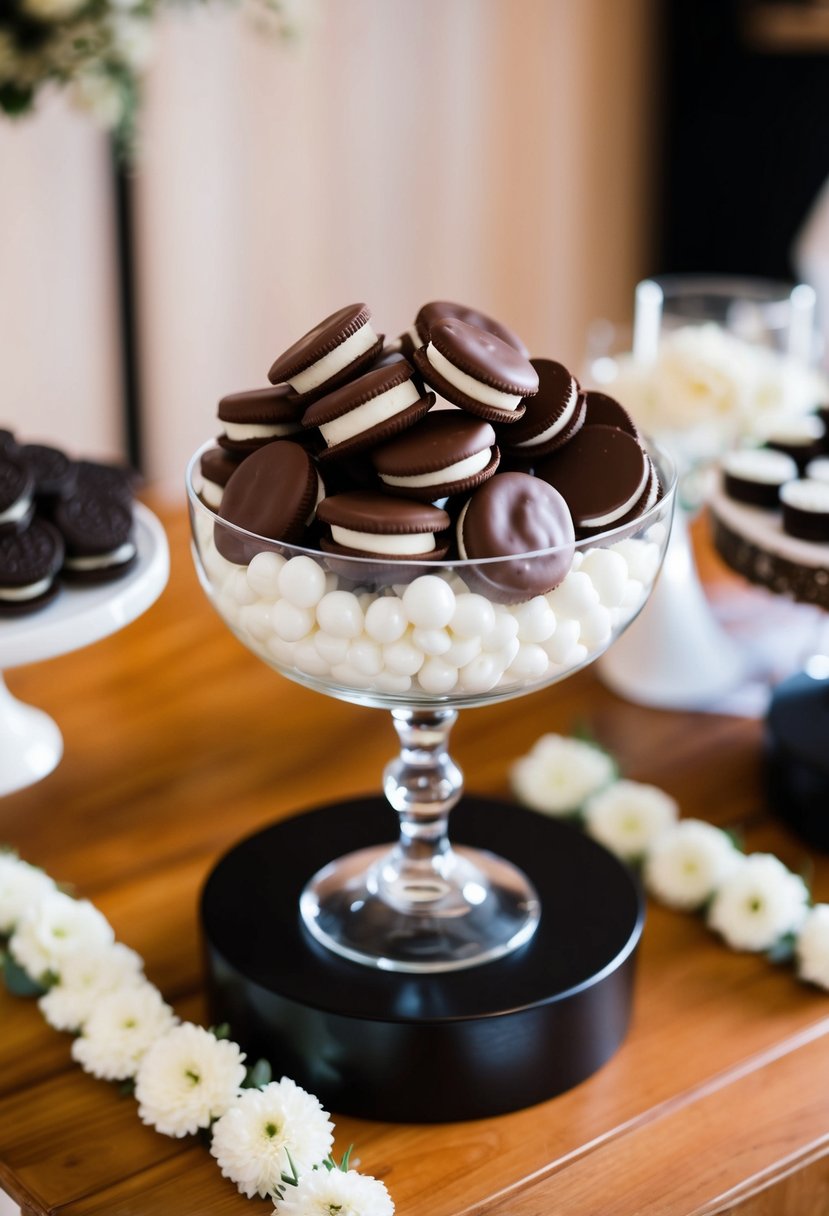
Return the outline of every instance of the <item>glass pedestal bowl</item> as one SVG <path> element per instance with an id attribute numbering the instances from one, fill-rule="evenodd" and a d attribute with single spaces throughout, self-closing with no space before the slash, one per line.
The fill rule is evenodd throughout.
<path id="1" fill-rule="evenodd" d="M 319 943 L 347 959 L 390 971 L 429 973 L 470 967 L 505 956 L 531 939 L 541 914 L 537 894 L 526 876 L 508 861 L 485 851 L 451 845 L 447 818 L 463 791 L 463 775 L 448 753 L 448 737 L 460 708 L 487 705 L 521 696 L 561 680 L 595 660 L 639 613 L 653 588 L 669 538 L 676 476 L 668 456 L 651 447 L 664 492 L 658 503 L 633 523 L 576 544 L 569 572 L 552 592 L 510 604 L 496 588 L 506 568 L 517 562 L 542 569 L 562 558 L 554 551 L 480 561 L 425 562 L 339 556 L 258 537 L 220 519 L 198 496 L 201 448 L 188 465 L 187 480 L 195 565 L 203 588 L 221 618 L 244 645 L 281 674 L 319 692 L 363 706 L 390 709 L 401 752 L 385 769 L 384 792 L 399 819 L 398 843 L 355 852 L 331 862 L 308 881 L 299 904 L 304 926 Z"/>

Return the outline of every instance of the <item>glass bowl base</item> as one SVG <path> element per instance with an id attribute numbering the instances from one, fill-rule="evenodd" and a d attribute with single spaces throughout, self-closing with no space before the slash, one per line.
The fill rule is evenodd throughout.
<path id="1" fill-rule="evenodd" d="M 346 959 L 387 971 L 431 973 L 464 969 L 499 959 L 523 946 L 533 935 L 540 919 L 540 904 L 535 889 L 523 872 L 506 860 L 486 851 L 466 848 L 448 849 L 435 866 L 400 865 L 399 853 L 386 845 L 357 851 L 328 864 L 313 877 L 302 892 L 300 910 L 304 924 L 318 942 Z"/>

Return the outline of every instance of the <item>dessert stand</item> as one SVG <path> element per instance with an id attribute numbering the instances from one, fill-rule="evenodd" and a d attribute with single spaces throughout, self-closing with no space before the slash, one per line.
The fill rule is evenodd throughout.
<path id="1" fill-rule="evenodd" d="M 799 835 L 822 850 L 829 850 L 829 655 L 824 651 L 810 656 L 802 671 L 780 682 L 773 691 L 766 718 L 766 772 L 768 797 L 777 816 L 789 823 Z M 734 571 L 771 593 L 829 611 L 829 544 L 812 543 L 785 534 L 779 514 L 731 500 L 719 480 L 709 503 L 713 541 L 719 554 Z"/>
<path id="2" fill-rule="evenodd" d="M 118 581 L 85 586 L 62 587 L 55 600 L 35 614 L 3 620 L 0 626 L 0 672 L 63 655 L 105 638 L 133 621 L 152 605 L 166 585 L 169 571 L 169 554 L 165 532 L 156 517 L 142 504 L 134 505 L 137 560 L 130 572 Z M 62 757 L 63 743 L 59 727 L 46 713 L 13 697 L 0 674 L 0 796 L 35 783 L 54 769 Z"/>
<path id="3" fill-rule="evenodd" d="M 708 469 L 740 437 L 740 419 L 727 412 L 715 417 L 710 402 L 700 399 L 701 420 L 657 428 L 655 418 L 638 416 L 635 404 L 655 364 L 665 335 L 684 326 L 713 323 L 748 344 L 764 347 L 791 361 L 792 373 L 812 366 L 816 355 L 815 295 L 811 287 L 751 278 L 675 274 L 641 282 L 636 288 L 633 333 L 619 344 L 612 328 L 603 323 L 594 329 L 588 352 L 588 374 L 596 387 L 614 393 L 675 457 L 679 470 L 678 508 L 660 583 L 638 622 L 599 664 L 600 677 L 615 693 L 633 701 L 666 709 L 701 708 L 717 705 L 751 676 L 749 656 L 721 624 L 706 597 L 696 568 L 688 524 L 705 500 Z M 707 371 L 702 370 L 696 392 L 703 393 Z M 723 387 L 715 381 L 712 392 Z"/>
<path id="4" fill-rule="evenodd" d="M 249 1054 L 261 1053 L 337 1111 L 392 1120 L 430 1121 L 482 1117 L 538 1102 L 585 1079 L 616 1050 L 626 1031 L 643 909 L 638 884 L 626 866 L 570 825 L 484 798 L 462 794 L 463 777 L 448 753 L 448 735 L 460 709 L 515 698 L 566 677 L 595 659 L 640 611 L 656 580 L 670 529 L 675 477 L 669 458 L 651 448 L 666 493 L 636 522 L 576 544 L 572 570 L 556 590 L 519 607 L 498 602 L 493 579 L 512 561 L 543 564 L 560 556 L 554 549 L 511 559 L 445 562 L 344 557 L 257 537 L 219 519 L 198 497 L 196 452 L 187 473 L 195 564 L 207 597 L 240 641 L 280 673 L 308 687 L 355 704 L 390 710 L 401 750 L 384 772 L 385 799 L 370 797 L 305 812 L 254 834 L 223 857 L 207 880 L 200 905 L 213 1018 L 228 1022 Z M 249 564 L 228 563 L 215 544 L 226 529 Z M 449 633 L 432 616 L 442 605 L 457 626 L 449 652 L 436 635 Z M 389 843 L 393 822 L 389 803 L 399 816 L 398 843 Z M 610 569 L 626 572 L 611 592 L 606 581 Z M 599 584 L 613 608 L 600 605 Z M 567 611 L 584 617 L 576 630 Z"/>

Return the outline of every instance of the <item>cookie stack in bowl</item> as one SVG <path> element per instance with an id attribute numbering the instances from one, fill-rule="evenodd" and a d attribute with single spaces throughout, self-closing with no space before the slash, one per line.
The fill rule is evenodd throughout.
<path id="1" fill-rule="evenodd" d="M 366 304 L 343 307 L 314 327 L 275 360 L 268 375 L 273 387 L 228 395 L 218 404 L 222 433 L 201 460 L 201 499 L 221 518 L 256 535 L 340 555 L 379 558 L 384 562 L 510 558 L 555 548 L 556 562 L 498 562 L 486 594 L 505 603 L 521 602 L 554 589 L 568 573 L 575 541 L 634 521 L 656 502 L 660 492 L 658 476 L 628 414 L 603 394 L 587 393 L 559 362 L 530 358 L 525 344 L 508 327 L 477 310 L 445 301 L 433 301 L 419 309 L 412 329 L 388 344 L 376 331 Z M 251 558 L 241 535 L 228 529 L 216 533 L 216 546 L 227 560 L 241 564 Z"/>

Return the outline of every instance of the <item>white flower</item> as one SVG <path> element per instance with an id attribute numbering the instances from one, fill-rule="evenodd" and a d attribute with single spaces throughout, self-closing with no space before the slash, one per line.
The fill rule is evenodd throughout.
<path id="1" fill-rule="evenodd" d="M 621 780 L 589 799 L 584 808 L 587 832 L 594 838 L 619 857 L 626 860 L 634 860 L 644 856 L 661 833 L 673 826 L 678 817 L 678 808 L 674 799 L 656 787 L 628 780 Z"/>
<path id="2" fill-rule="evenodd" d="M 244 1055 L 234 1042 L 218 1039 L 208 1031 L 189 1022 L 176 1027 L 154 1043 L 143 1057 L 136 1078 L 136 1096 L 141 1120 L 163 1134 L 181 1138 L 209 1125 L 226 1111 L 237 1096 L 245 1075 Z"/>
<path id="3" fill-rule="evenodd" d="M 739 865 L 742 855 L 725 832 L 706 822 L 693 819 L 685 819 L 663 833 L 652 844 L 645 862 L 644 880 L 649 892 L 664 904 L 677 909 L 690 910 L 699 908 L 710 898 L 726 876 Z"/>
<path id="4" fill-rule="evenodd" d="M 119 59 L 133 69 L 140 69 L 146 66 L 151 56 L 153 47 L 153 38 L 151 24 L 148 19 L 116 11 L 110 18 L 110 26 L 113 42 L 113 47 Z"/>
<path id="5" fill-rule="evenodd" d="M 562 816 L 578 811 L 588 797 L 611 782 L 615 775 L 615 764 L 606 753 L 588 743 L 554 734 L 546 734 L 537 740 L 528 754 L 514 764 L 511 771 L 513 789 L 520 800 L 531 808 L 555 816 Z"/>
<path id="6" fill-rule="evenodd" d="M 50 894 L 56 890 L 56 884 L 46 873 L 9 853 L 0 853 L 0 934 L 8 934 L 12 932 L 23 913 L 35 905 L 46 895 Z"/>
<path id="7" fill-rule="evenodd" d="M 799 977 L 825 989 L 829 989 L 829 904 L 818 904 L 809 911 L 798 932 L 795 950 Z"/>
<path id="8" fill-rule="evenodd" d="M 132 987 L 145 982 L 142 975 L 143 963 L 140 955 L 118 942 L 103 948 L 81 949 L 62 961 L 59 980 L 39 1001 L 39 1006 L 48 1023 L 56 1030 L 75 1031 L 81 1028 L 92 1013 L 101 997 L 114 991 Z"/>
<path id="9" fill-rule="evenodd" d="M 22 9 L 27 15 L 40 21 L 49 22 L 59 22 L 73 15 L 85 4 L 87 0 L 22 0 Z"/>
<path id="10" fill-rule="evenodd" d="M 304 1174 L 296 1188 L 288 1187 L 284 1198 L 275 1209 L 279 1216 L 394 1216 L 394 1205 L 384 1184 L 370 1176 L 361 1174 L 353 1170 L 345 1171 L 320 1169 Z"/>
<path id="11" fill-rule="evenodd" d="M 291 1162 L 299 1175 L 323 1161 L 331 1151 L 333 1126 L 318 1099 L 284 1076 L 280 1082 L 273 1082 L 260 1089 L 249 1089 L 240 1094 L 213 1126 L 211 1152 L 217 1160 L 223 1175 L 236 1183 L 240 1191 L 249 1198 L 258 1193 L 263 1198 L 274 1192 L 283 1172 L 292 1174 Z"/>
<path id="12" fill-rule="evenodd" d="M 85 1070 L 102 1079 L 121 1080 L 134 1076 L 142 1058 L 150 1046 L 175 1025 L 177 1019 L 156 988 L 146 982 L 101 996 L 86 1021 L 82 1035 L 73 1041 L 71 1052 L 73 1057 Z"/>
<path id="13" fill-rule="evenodd" d="M 93 70 L 80 73 L 73 82 L 70 95 L 73 103 L 79 108 L 89 112 L 99 124 L 106 129 L 114 128 L 121 119 L 124 109 L 124 98 L 116 81 L 106 72 Z"/>
<path id="14" fill-rule="evenodd" d="M 46 895 L 22 916 L 9 943 L 11 954 L 33 980 L 39 980 L 50 972 L 60 975 L 63 961 L 77 950 L 103 948 L 114 943 L 114 933 L 106 918 L 87 900 L 76 900 L 55 889 Z"/>
<path id="15" fill-rule="evenodd" d="M 715 895 L 707 918 L 711 927 L 722 935 L 728 945 L 737 950 L 762 951 L 770 948 L 782 937 L 798 928 L 807 911 L 808 891 L 802 879 L 792 873 L 773 855 L 756 853 L 744 858 L 735 871 L 725 878 Z"/>

